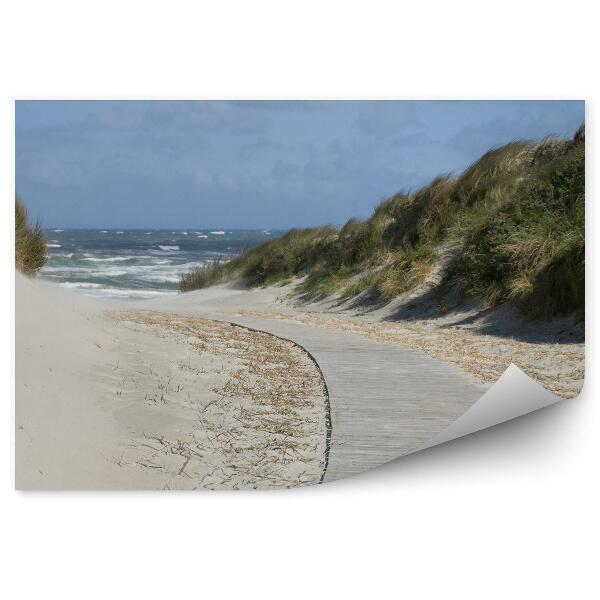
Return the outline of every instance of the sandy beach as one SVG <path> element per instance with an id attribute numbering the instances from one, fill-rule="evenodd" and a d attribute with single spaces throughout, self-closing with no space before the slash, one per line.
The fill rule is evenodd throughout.
<path id="1" fill-rule="evenodd" d="M 576 343 L 543 343 L 484 333 L 485 323 L 472 318 L 469 327 L 426 319 L 392 320 L 377 311 L 366 312 L 332 303 L 298 304 L 290 287 L 247 289 L 238 284 L 221 285 L 195 292 L 150 300 L 115 302 L 93 300 L 48 282 L 16 276 L 16 486 L 21 489 L 267 489 L 313 484 L 355 474 L 417 449 L 463 414 L 512 362 L 557 394 L 574 396 L 583 377 L 583 345 Z"/>
<path id="2" fill-rule="evenodd" d="M 112 310 L 49 283 L 29 280 L 16 274 L 16 484 L 18 489 L 121 489 L 270 488 L 319 483 L 323 475 L 326 439 L 325 388 L 320 371 L 308 354 L 294 344 L 269 335 L 224 323 L 154 312 Z"/>

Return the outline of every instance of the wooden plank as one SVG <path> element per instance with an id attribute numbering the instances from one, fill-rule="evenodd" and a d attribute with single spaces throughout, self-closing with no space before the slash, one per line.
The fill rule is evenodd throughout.
<path id="1" fill-rule="evenodd" d="M 381 343 L 355 333 L 327 330 L 318 327 L 280 319 L 263 319 L 234 316 L 213 315 L 217 319 L 223 319 L 292 340 L 311 353 L 321 368 L 328 387 L 332 424 L 331 444 L 328 465 L 323 481 L 329 481 L 363 472 L 406 454 L 422 446 L 433 436 L 447 427 L 479 398 L 487 388 L 474 382 L 456 368 L 419 352 L 390 344 Z"/>

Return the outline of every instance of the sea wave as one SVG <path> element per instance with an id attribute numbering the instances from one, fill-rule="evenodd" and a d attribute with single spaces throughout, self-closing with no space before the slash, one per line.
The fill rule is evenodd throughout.
<path id="1" fill-rule="evenodd" d="M 212 262 L 210 258 L 203 260 L 198 260 L 175 264 L 171 264 L 171 261 L 167 264 L 157 261 L 149 265 L 139 265 L 125 266 L 122 268 L 126 268 L 134 275 L 138 275 L 148 273 L 162 273 L 166 274 L 186 272 L 194 268 L 204 265 L 208 262 Z"/>
<path id="2" fill-rule="evenodd" d="M 177 293 L 180 275 L 211 262 L 218 256 L 227 261 L 237 254 L 241 247 L 245 247 L 248 234 L 244 233 L 239 238 L 230 236 L 227 230 L 178 230 L 173 232 L 171 241 L 168 230 L 146 230 L 146 237 L 143 229 L 135 231 L 122 230 L 125 235 L 118 235 L 116 230 L 103 230 L 109 233 L 102 235 L 99 230 L 70 232 L 66 237 L 57 232 L 58 237 L 52 238 L 51 229 L 47 232 L 49 261 L 41 270 L 41 277 L 60 284 L 82 294 L 105 298 L 150 298 L 165 293 Z M 263 230 L 251 233 L 249 239 L 257 241 L 264 240 Z"/>
<path id="3" fill-rule="evenodd" d="M 141 281 L 156 283 L 178 283 L 180 279 L 178 275 L 158 274 L 146 274 L 148 275 L 143 275 L 137 278 Z"/>
<path id="4" fill-rule="evenodd" d="M 91 270 L 84 267 L 60 266 L 49 266 L 45 265 L 40 271 L 45 274 L 52 273 L 86 273 Z"/>
<path id="5" fill-rule="evenodd" d="M 64 282 L 59 285 L 67 288 L 84 289 L 99 289 L 105 287 L 101 284 L 89 282 Z"/>
<path id="6" fill-rule="evenodd" d="M 103 257 L 98 257 L 88 256 L 88 257 L 81 259 L 85 261 L 96 262 L 119 262 L 131 260 L 137 258 L 134 256 L 121 256 L 107 257 L 101 258 Z"/>

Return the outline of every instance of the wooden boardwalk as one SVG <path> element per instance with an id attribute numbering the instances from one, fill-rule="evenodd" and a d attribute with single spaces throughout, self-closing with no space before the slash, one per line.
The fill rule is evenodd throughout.
<path id="1" fill-rule="evenodd" d="M 200 305 L 193 312 L 199 316 L 227 321 L 266 332 L 292 341 L 303 347 L 314 357 L 322 371 L 328 388 L 332 426 L 329 459 L 324 481 L 329 481 L 356 474 L 380 465 L 419 448 L 435 435 L 446 428 L 485 392 L 486 386 L 475 383 L 456 368 L 419 352 L 393 345 L 378 342 L 354 333 L 332 330 L 281 319 L 262 319 L 224 314 L 220 311 L 207 311 Z"/>

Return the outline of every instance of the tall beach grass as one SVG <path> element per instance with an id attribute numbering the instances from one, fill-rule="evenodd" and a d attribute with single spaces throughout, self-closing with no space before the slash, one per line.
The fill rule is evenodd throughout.
<path id="1" fill-rule="evenodd" d="M 47 244 L 46 239 L 39 223 L 32 224 L 28 222 L 28 213 L 25 206 L 17 195 L 15 198 L 15 264 L 18 269 L 25 274 L 31 276 L 35 274 L 47 261 Z"/>

